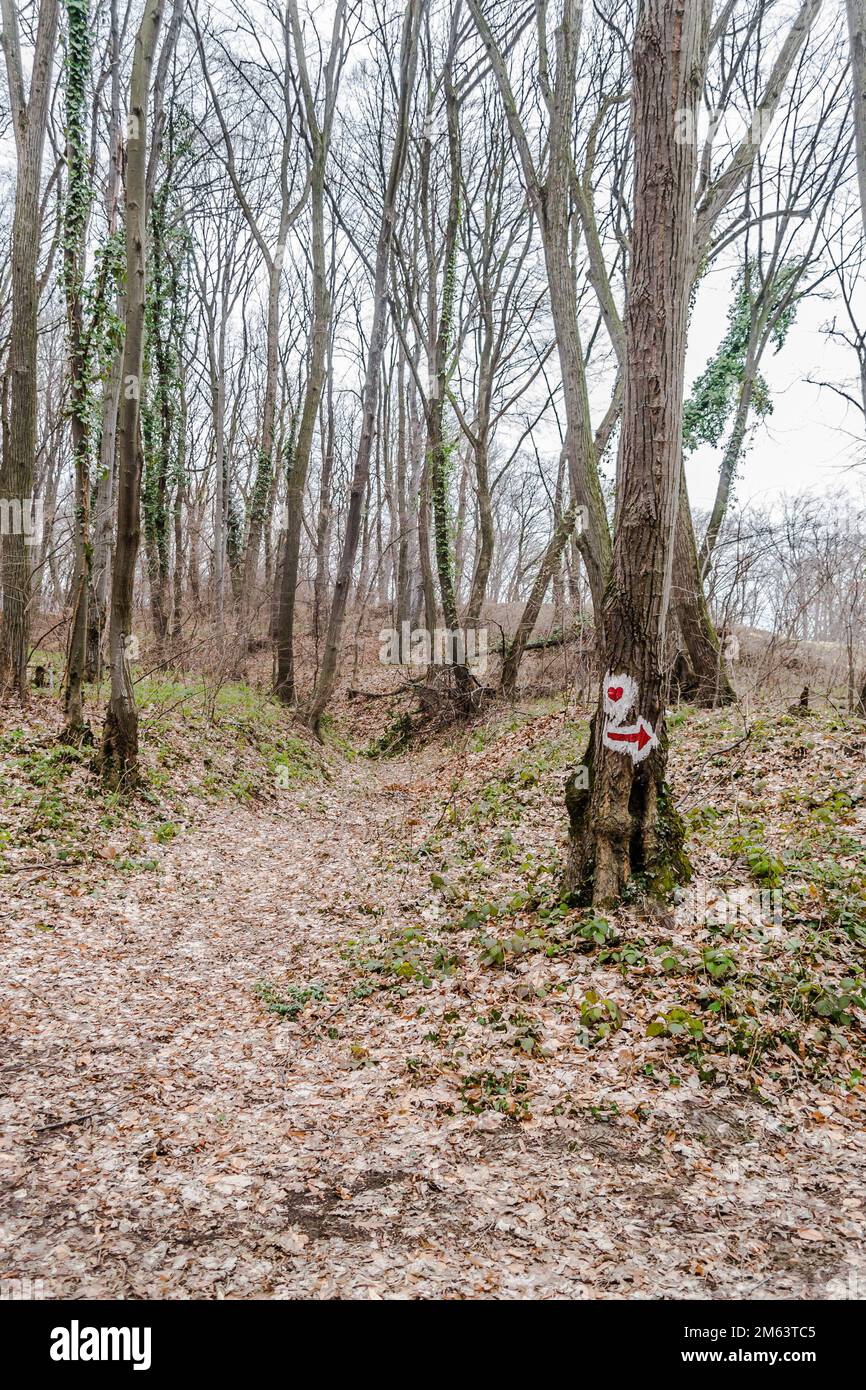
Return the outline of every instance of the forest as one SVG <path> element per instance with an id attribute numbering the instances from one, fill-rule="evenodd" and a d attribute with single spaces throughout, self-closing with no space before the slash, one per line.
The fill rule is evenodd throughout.
<path id="1" fill-rule="evenodd" d="M 14 1299 L 836 1300 L 866 1297 L 866 1065 L 866 0 L 0 0 L 0 1077 L 0 1295 Z"/>

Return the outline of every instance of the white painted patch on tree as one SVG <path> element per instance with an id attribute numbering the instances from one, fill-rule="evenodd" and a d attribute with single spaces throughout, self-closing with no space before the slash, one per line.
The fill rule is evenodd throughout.
<path id="1" fill-rule="evenodd" d="M 633 678 L 624 673 L 613 675 L 609 672 L 605 677 L 603 689 L 603 705 L 606 721 L 602 736 L 603 744 L 612 751 L 627 754 L 635 764 L 641 761 L 658 745 L 658 737 L 649 722 L 639 716 L 636 723 L 628 725 L 624 721 L 637 704 L 638 686 Z"/>
<path id="2" fill-rule="evenodd" d="M 609 721 L 618 725 L 622 723 L 636 704 L 638 692 L 637 682 L 627 674 L 612 675 L 608 673 L 605 678 L 603 691 L 604 711 Z"/>

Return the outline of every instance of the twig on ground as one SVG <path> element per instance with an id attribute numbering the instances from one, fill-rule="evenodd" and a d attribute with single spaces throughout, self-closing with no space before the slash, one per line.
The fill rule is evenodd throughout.
<path id="1" fill-rule="evenodd" d="M 87 862 L 82 859 L 79 860 L 70 860 L 44 861 L 31 864 L 10 864 L 4 861 L 0 866 L 0 874 L 7 872 L 32 871 L 54 868 L 71 868 L 80 867 Z"/>
<path id="2" fill-rule="evenodd" d="M 57 1129 L 84 1122 L 90 1119 L 100 1117 L 110 1113 L 121 1105 L 123 1101 L 118 1101 L 113 1104 L 102 1109 L 89 1111 L 61 1120 L 51 1122 L 34 1127 L 34 1132 L 38 1133 Z"/>

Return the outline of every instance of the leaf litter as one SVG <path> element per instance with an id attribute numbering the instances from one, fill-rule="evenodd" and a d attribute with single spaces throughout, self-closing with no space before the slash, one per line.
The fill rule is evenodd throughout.
<path id="1" fill-rule="evenodd" d="M 190 794 L 228 743 L 203 733 L 143 806 L 106 815 L 86 766 L 65 769 L 61 787 L 38 783 L 52 728 L 3 743 L 10 833 L 4 856 L 0 1189 L 2 1276 L 41 1279 L 47 1296 L 67 1298 L 788 1298 L 862 1297 L 866 1284 L 864 1224 L 863 945 L 866 940 L 866 805 L 861 724 L 838 717 L 818 717 L 805 728 L 758 720 L 738 747 L 734 715 L 686 711 L 673 733 L 672 779 L 686 818 L 701 910 L 650 911 L 637 900 L 603 919 L 559 901 L 565 773 L 580 760 L 587 727 L 572 710 L 539 705 L 393 759 L 314 755 L 298 784 L 275 794 L 268 760 L 252 740 L 233 750 L 246 779 L 236 798 Z M 749 888 L 734 924 L 704 909 Z M 781 896 L 780 922 L 753 908 L 770 883 Z M 165 734 L 180 750 L 189 729 Z"/>

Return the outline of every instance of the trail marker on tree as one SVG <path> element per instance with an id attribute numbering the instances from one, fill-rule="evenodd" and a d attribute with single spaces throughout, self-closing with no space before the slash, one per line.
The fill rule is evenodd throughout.
<path id="1" fill-rule="evenodd" d="M 658 744 L 656 733 L 648 722 L 638 715 L 637 723 L 626 725 L 625 720 L 637 703 L 638 689 L 636 682 L 626 674 L 611 675 L 607 674 L 604 684 L 603 704 L 606 721 L 602 736 L 605 746 L 612 750 L 628 754 L 635 763 L 643 760 Z"/>

